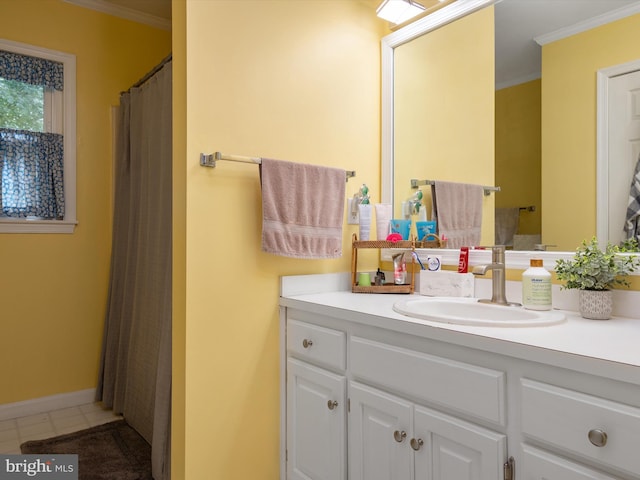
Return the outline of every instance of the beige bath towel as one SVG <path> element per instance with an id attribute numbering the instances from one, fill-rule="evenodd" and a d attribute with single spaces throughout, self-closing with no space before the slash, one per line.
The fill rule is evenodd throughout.
<path id="1" fill-rule="evenodd" d="M 479 185 L 450 182 L 435 181 L 432 189 L 433 201 L 433 210 L 437 223 L 439 235 L 447 238 L 446 248 L 458 248 L 462 246 L 475 246 L 480 245 L 482 216 L 483 187 Z"/>
<path id="2" fill-rule="evenodd" d="M 504 207 L 495 209 L 495 244 L 498 245 L 513 246 L 514 240 L 514 235 L 518 232 L 520 212 L 519 207 Z"/>
<path id="3" fill-rule="evenodd" d="M 262 250 L 277 255 L 305 259 L 317 259 L 336 258 L 342 256 L 342 232 L 344 213 L 346 170 L 263 158 L 260 168 L 262 191 L 262 206 L 263 214 L 262 237 Z"/>

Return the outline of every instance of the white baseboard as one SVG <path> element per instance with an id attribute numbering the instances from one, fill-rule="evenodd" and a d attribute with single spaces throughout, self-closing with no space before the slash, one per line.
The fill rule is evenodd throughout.
<path id="1" fill-rule="evenodd" d="M 88 389 L 79 391 L 49 396 L 13 403 L 0 405 L 0 421 L 32 415 L 59 409 L 68 408 L 85 404 L 91 403 L 95 401 L 95 389 Z"/>

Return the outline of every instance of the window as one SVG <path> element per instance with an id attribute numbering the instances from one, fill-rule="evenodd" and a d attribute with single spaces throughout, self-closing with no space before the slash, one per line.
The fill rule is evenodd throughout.
<path id="1" fill-rule="evenodd" d="M 72 233 L 76 224 L 75 165 L 76 142 L 75 115 L 75 56 L 63 53 L 0 39 L 0 233 Z"/>

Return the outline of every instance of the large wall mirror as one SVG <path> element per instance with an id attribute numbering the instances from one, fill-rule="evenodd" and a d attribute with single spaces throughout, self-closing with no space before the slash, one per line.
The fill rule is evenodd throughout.
<path id="1" fill-rule="evenodd" d="M 595 235 L 602 241 L 618 242 L 633 170 L 640 151 L 640 125 L 621 142 L 625 145 L 621 154 L 608 152 L 611 141 L 604 107 L 609 108 L 609 89 L 619 75 L 640 70 L 640 2 L 636 0 L 497 0 L 458 0 L 384 38 L 382 44 L 383 82 L 382 201 L 394 204 L 394 215 L 400 215 L 400 203 L 415 191 L 410 185 L 411 178 L 454 181 L 499 186 L 501 191 L 484 198 L 482 243 L 495 244 L 494 213 L 517 209 L 521 249 L 529 250 L 533 243 L 555 245 L 550 251 L 573 251 L 581 241 Z M 518 50 L 509 50 L 518 46 L 513 33 L 527 34 L 529 40 Z M 635 102 L 640 114 L 640 96 Z"/>

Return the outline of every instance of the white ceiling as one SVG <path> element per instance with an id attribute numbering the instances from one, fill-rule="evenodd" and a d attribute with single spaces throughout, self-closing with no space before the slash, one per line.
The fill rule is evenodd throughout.
<path id="1" fill-rule="evenodd" d="M 574 26 L 582 22 L 595 21 L 601 16 L 606 19 L 617 13 L 626 12 L 640 6 L 640 1 L 636 0 L 503 0 L 495 5 L 496 51 L 496 87 L 500 88 L 540 77 L 541 57 L 541 47 L 535 42 L 534 38 Z M 640 13 L 640 8 L 634 10 Z"/>

